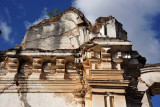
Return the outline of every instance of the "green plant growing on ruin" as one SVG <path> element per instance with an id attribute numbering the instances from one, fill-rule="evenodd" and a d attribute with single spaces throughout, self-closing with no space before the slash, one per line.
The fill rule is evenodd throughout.
<path id="1" fill-rule="evenodd" d="M 58 8 L 57 8 L 51 11 L 48 11 L 47 9 L 47 15 L 50 17 L 54 17 L 55 16 L 60 12 L 62 11 Z"/>

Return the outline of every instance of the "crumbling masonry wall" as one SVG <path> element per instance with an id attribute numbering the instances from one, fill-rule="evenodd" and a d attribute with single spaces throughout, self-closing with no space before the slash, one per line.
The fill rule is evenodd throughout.
<path id="1" fill-rule="evenodd" d="M 0 107 L 46 107 L 50 106 L 59 107 L 140 107 L 144 104 L 145 94 L 146 90 L 140 90 L 137 87 L 143 80 L 140 69 L 144 67 L 146 59 L 140 55 L 139 55 L 137 51 L 132 50 L 132 43 L 127 40 L 127 32 L 122 28 L 122 24 L 118 22 L 113 16 L 105 17 L 100 17 L 95 21 L 95 25 L 92 25 L 84 16 L 80 11 L 74 8 L 70 8 L 58 15 L 49 19 L 46 19 L 39 23 L 29 28 L 24 37 L 20 46 L 16 46 L 15 48 L 4 51 L 0 51 Z"/>

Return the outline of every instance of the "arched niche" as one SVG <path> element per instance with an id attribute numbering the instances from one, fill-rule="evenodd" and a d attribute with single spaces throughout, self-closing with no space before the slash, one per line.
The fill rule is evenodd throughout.
<path id="1" fill-rule="evenodd" d="M 65 65 L 65 77 L 64 75 L 65 79 L 79 79 L 80 77 L 79 73 L 80 75 L 80 70 L 76 65 L 74 62 L 67 62 Z"/>
<path id="2" fill-rule="evenodd" d="M 48 75 L 52 76 L 50 75 L 55 74 L 56 70 L 56 63 L 51 61 L 46 61 L 48 62 L 44 62 L 42 66 L 42 71 L 40 77 L 42 79 L 47 79 L 50 77 Z"/>
<path id="3" fill-rule="evenodd" d="M 6 75 L 7 74 L 6 65 L 5 61 L 0 61 L 0 77 L 2 75 Z"/>
<path id="4" fill-rule="evenodd" d="M 31 72 L 32 67 L 32 63 L 28 61 L 22 60 L 21 59 L 19 66 L 18 71 L 16 75 L 18 78 L 19 79 L 26 79 L 30 76 L 28 75 L 31 75 L 32 71 Z"/>

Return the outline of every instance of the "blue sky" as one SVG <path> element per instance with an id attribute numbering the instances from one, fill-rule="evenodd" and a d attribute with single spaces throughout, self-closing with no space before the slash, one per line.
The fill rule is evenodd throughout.
<path id="1" fill-rule="evenodd" d="M 131 0 L 133 1 L 127 0 L 123 0 L 119 1 L 113 0 L 38 0 L 38 2 L 34 0 L 3 0 L 0 4 L 0 28 L 3 32 L 0 38 L 0 48 L 1 50 L 5 50 L 9 48 L 13 48 L 16 44 L 20 44 L 21 41 L 28 27 L 34 24 L 35 24 L 43 19 L 47 18 L 47 16 L 45 12 L 47 10 L 52 10 L 56 8 L 58 8 L 62 10 L 62 11 L 72 6 L 77 8 L 81 10 L 90 21 L 94 24 L 94 20 L 100 16 L 107 16 L 111 15 L 115 17 L 119 21 L 123 24 L 123 28 L 128 32 L 128 39 L 132 41 L 133 45 L 133 49 L 138 51 L 141 54 L 147 58 L 147 63 L 156 63 L 160 62 L 160 56 L 159 58 L 160 50 L 160 20 L 159 22 L 160 14 L 160 1 L 158 0 Z"/>
<path id="2" fill-rule="evenodd" d="M 70 7 L 72 3 L 71 0 L 37 0 L 39 1 L 33 0 L 2 0 L 0 4 L 0 29 L 2 30 L 2 34 L 0 38 L 0 50 L 5 50 L 9 48 L 13 48 L 16 44 L 20 44 L 24 36 L 27 29 L 25 24 L 28 23 L 32 23 L 34 22 L 41 17 L 43 17 L 45 9 L 52 10 L 56 8 L 61 8 L 59 9 L 64 10 Z M 8 32 L 10 33 L 5 33 Z"/>
<path id="3" fill-rule="evenodd" d="M 0 37 L 0 50 L 4 50 L 15 47 L 16 44 L 20 45 L 23 38 L 28 27 L 39 22 L 40 21 L 46 18 L 48 18 L 45 12 L 47 10 L 52 10 L 59 7 L 62 11 L 72 6 L 77 8 L 81 10 L 90 21 L 94 24 L 94 20 L 100 16 L 108 16 L 113 15 L 119 21 L 123 24 L 123 28 L 128 32 L 128 39 L 133 42 L 133 49 L 138 50 L 138 52 L 147 58 L 147 63 L 155 63 L 160 62 L 160 20 L 159 22 L 160 16 L 160 0 L 123 0 L 119 1 L 115 0 L 1 0 L 0 5 L 0 29 L 2 30 L 2 34 Z M 154 97 L 160 101 L 160 97 Z M 156 102 L 160 104 L 160 102 L 153 100 Z M 156 107 L 158 106 L 153 106 Z"/>

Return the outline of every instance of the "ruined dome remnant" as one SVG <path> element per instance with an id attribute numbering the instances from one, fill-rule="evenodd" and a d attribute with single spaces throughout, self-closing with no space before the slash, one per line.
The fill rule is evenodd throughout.
<path id="1" fill-rule="evenodd" d="M 70 8 L 61 13 L 48 19 L 46 19 L 28 29 L 24 37 L 20 46 L 16 46 L 15 48 L 4 51 L 0 51 L 0 106 L 13 107 L 48 107 L 52 106 L 57 107 L 142 107 L 150 107 L 151 103 L 149 102 L 150 96 L 160 93 L 159 89 L 160 85 L 159 73 L 160 69 L 159 63 L 155 66 L 149 65 L 145 65 L 146 59 L 140 55 L 137 51 L 132 50 L 132 43 L 127 40 L 127 32 L 123 28 L 121 23 L 111 16 L 107 17 L 100 17 L 95 21 L 95 25 L 91 24 L 80 11 L 74 8 Z M 150 76 L 155 79 L 150 80 Z"/>

